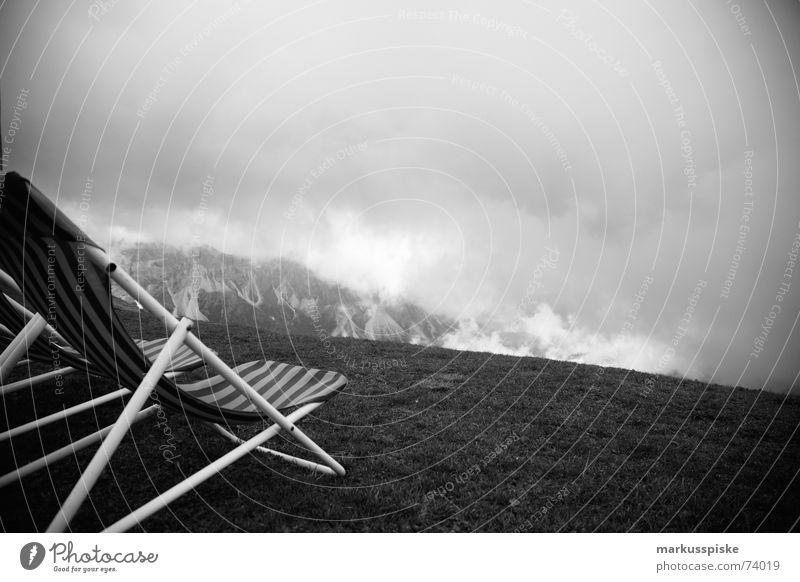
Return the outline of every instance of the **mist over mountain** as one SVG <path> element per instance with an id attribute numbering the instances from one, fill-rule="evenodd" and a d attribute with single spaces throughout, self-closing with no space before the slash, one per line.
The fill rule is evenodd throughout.
<path id="1" fill-rule="evenodd" d="M 209 246 L 186 249 L 152 242 L 117 249 L 115 259 L 152 295 L 177 316 L 185 316 L 194 320 L 252 326 L 288 334 L 321 335 L 431 345 L 438 345 L 442 337 L 452 330 L 453 323 L 445 317 L 430 313 L 414 303 L 398 299 L 388 300 L 375 294 L 369 296 L 323 279 L 301 264 L 285 258 L 260 261 L 223 253 Z M 115 288 L 113 292 L 118 299 L 132 306 L 133 302 L 124 292 Z"/>

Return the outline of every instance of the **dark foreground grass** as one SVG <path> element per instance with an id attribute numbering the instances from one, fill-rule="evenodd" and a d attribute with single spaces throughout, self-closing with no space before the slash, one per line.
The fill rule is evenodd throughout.
<path id="1" fill-rule="evenodd" d="M 800 511 L 800 447 L 798 398 L 684 381 L 674 378 L 532 358 L 516 358 L 337 338 L 327 347 L 315 338 L 258 334 L 255 330 L 202 324 L 197 331 L 228 363 L 267 358 L 342 371 L 350 380 L 344 391 L 299 425 L 345 465 L 349 473 L 343 478 L 320 477 L 260 454 L 250 454 L 141 524 L 143 531 L 782 531 L 797 530 Z M 124 442 L 73 523 L 74 531 L 99 530 L 232 448 L 206 426 L 171 411 L 165 420 L 153 417 L 138 424 Z M 93 453 L 93 447 L 0 491 L 2 529 L 7 532 L 44 530 Z M 121 401 L 2 445 L 2 472 L 113 421 L 123 405 Z M 4 399 L 2 423 L 15 425 L 115 388 L 111 382 L 75 376 L 66 379 L 62 395 L 51 384 L 38 387 L 34 395 L 19 392 Z M 275 448 L 297 452 L 295 445 L 279 437 Z M 146 337 L 156 337 L 158 325 L 148 321 Z M 254 433 L 252 427 L 239 429 L 243 437 Z M 176 456 L 172 463 L 164 458 L 167 449 Z"/>

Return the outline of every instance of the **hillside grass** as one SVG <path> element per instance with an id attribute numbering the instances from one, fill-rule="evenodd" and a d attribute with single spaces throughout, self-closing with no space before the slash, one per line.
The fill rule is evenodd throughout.
<path id="1" fill-rule="evenodd" d="M 299 425 L 344 465 L 349 473 L 341 478 L 319 476 L 258 453 L 247 456 L 141 524 L 140 531 L 308 531 L 312 532 L 527 531 L 531 532 L 590 531 L 797 531 L 800 512 L 800 435 L 800 401 L 795 397 L 717 386 L 630 371 L 531 358 L 521 358 L 349 339 L 333 339 L 327 348 L 316 337 L 288 337 L 247 328 L 200 324 L 195 331 L 229 363 L 265 358 L 340 371 L 350 379 L 344 391 Z M 99 530 L 232 448 L 205 425 L 171 411 L 163 424 L 155 416 L 140 422 L 126 439 L 71 526 L 76 531 Z M 0 525 L 4 531 L 43 531 L 94 452 L 94 446 L 0 491 Z M 121 401 L 0 445 L 3 472 L 111 422 L 123 407 Z M 66 378 L 62 395 L 50 384 L 4 398 L 2 424 L 12 426 L 83 400 L 116 389 L 110 381 L 74 376 Z M 126 314 L 131 330 L 143 327 L 145 338 L 160 335 L 159 324 Z M 297 447 L 279 436 L 276 448 L 297 453 Z M 174 443 L 176 459 L 168 463 L 160 452 Z M 241 436 L 255 434 L 254 427 L 240 427 Z"/>

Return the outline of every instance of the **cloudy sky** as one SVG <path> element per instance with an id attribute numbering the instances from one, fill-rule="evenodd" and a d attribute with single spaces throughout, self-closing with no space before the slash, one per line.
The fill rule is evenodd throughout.
<path id="1" fill-rule="evenodd" d="M 5 167 L 27 175 L 104 244 L 115 246 L 140 240 L 209 245 L 257 259 L 278 256 L 297 258 L 328 279 L 390 300 L 407 298 L 461 322 L 446 341 L 451 347 L 549 356 L 786 392 L 798 379 L 800 275 L 793 262 L 800 242 L 800 92 L 795 68 L 800 62 L 797 2 L 572 2 L 567 9 L 554 2 L 386 2 L 365 0 L 337 2 L 151 2 L 4 3 L 0 9 L 0 79 Z"/>

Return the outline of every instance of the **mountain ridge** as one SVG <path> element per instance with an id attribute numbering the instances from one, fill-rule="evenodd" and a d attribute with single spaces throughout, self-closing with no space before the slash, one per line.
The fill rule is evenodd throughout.
<path id="1" fill-rule="evenodd" d="M 441 315 L 429 313 L 419 305 L 403 299 L 385 300 L 375 294 L 368 296 L 342 285 L 325 280 L 298 262 L 285 257 L 258 261 L 222 252 L 207 245 L 189 249 L 153 243 L 141 243 L 135 246 L 121 247 L 114 253 L 117 261 L 151 294 L 176 316 L 185 316 L 196 321 L 234 324 L 263 328 L 288 334 L 317 335 L 323 332 L 332 337 L 344 337 L 438 346 L 441 337 L 453 329 L 454 323 Z M 112 291 L 117 299 L 132 306 L 131 300 L 121 289 L 114 287 Z"/>

